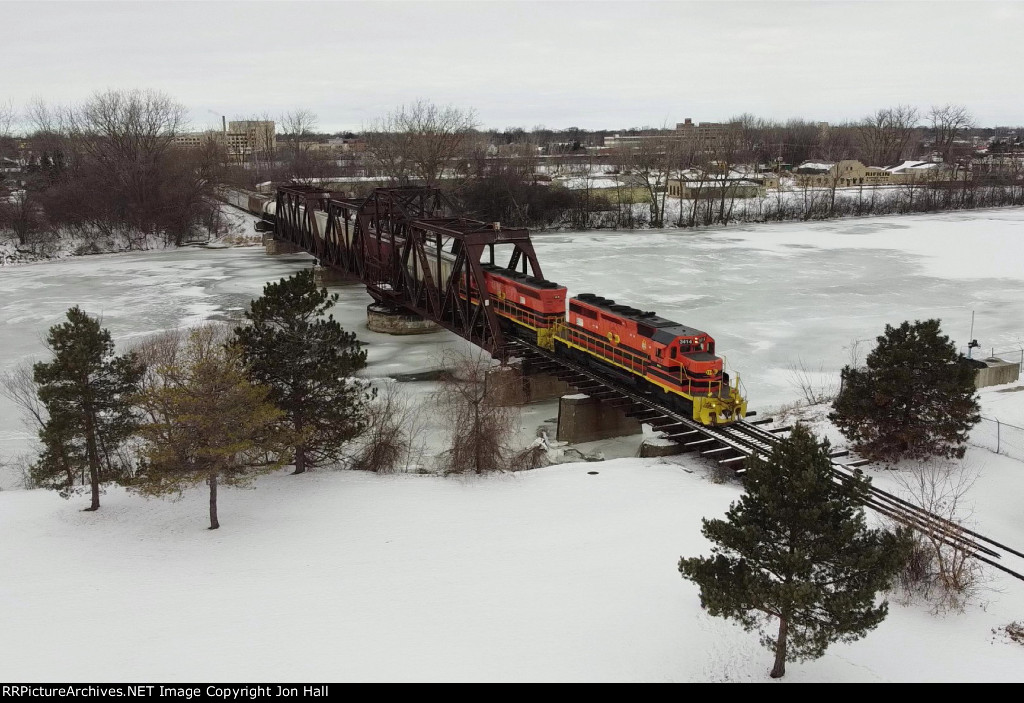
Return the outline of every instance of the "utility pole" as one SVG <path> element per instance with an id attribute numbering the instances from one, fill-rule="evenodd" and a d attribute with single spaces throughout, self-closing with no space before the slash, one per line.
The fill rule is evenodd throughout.
<path id="1" fill-rule="evenodd" d="M 972 310 L 972 317 L 971 328 L 969 336 L 970 341 L 967 346 L 968 352 L 967 356 L 969 360 L 972 358 L 972 352 L 974 347 L 981 347 L 977 340 L 973 338 L 973 334 L 975 317 L 975 311 Z"/>

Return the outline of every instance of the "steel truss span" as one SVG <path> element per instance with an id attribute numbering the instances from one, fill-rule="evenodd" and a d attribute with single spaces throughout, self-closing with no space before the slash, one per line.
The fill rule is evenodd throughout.
<path id="1" fill-rule="evenodd" d="M 376 301 L 412 311 L 463 337 L 497 356 L 504 350 L 505 338 L 486 284 L 483 264 L 502 265 L 508 270 L 543 278 L 528 230 L 503 228 L 499 223 L 489 223 L 453 215 L 453 206 L 437 188 L 380 188 L 365 200 L 335 199 L 330 192 L 308 186 L 294 185 L 278 188 L 275 212 L 275 237 L 291 243 L 317 257 L 319 263 L 365 285 Z M 502 264 L 495 257 L 508 256 Z"/>

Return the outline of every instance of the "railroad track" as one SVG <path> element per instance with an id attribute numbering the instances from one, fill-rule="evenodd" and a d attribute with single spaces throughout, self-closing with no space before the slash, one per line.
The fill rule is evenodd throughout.
<path id="1" fill-rule="evenodd" d="M 644 394 L 575 361 L 564 358 L 520 338 L 506 339 L 509 351 L 525 360 L 533 370 L 548 373 L 565 381 L 579 391 L 598 399 L 662 433 L 664 438 L 677 442 L 684 451 L 693 451 L 721 466 L 734 468 L 741 475 L 744 471 L 744 462 L 752 456 L 767 457 L 774 446 L 791 427 L 765 428 L 771 420 L 740 421 L 720 426 L 706 426 L 659 402 L 657 398 Z M 1024 582 L 1024 553 L 932 513 L 872 484 L 865 505 L 883 516 L 927 535 Z M 830 455 L 833 479 L 838 482 L 850 481 L 858 467 L 870 463 L 864 459 L 853 459 L 844 463 L 837 459 L 850 456 L 847 450 L 835 450 Z M 1016 570 L 1006 564 L 1015 564 Z"/>

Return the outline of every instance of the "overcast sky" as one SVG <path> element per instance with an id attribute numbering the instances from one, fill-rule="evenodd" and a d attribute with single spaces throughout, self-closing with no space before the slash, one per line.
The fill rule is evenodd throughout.
<path id="1" fill-rule="evenodd" d="M 954 2 L 641 2 L 284 2 L 0 3 L 0 100 L 74 102 L 105 88 L 154 88 L 170 94 L 189 108 L 196 128 L 218 123 L 220 114 L 230 118 L 304 107 L 317 112 L 324 130 L 357 129 L 399 104 L 419 98 L 476 109 L 482 126 L 619 128 L 676 123 L 686 117 L 713 122 L 744 112 L 777 118 L 799 117 L 836 122 L 861 117 L 877 108 L 903 102 L 923 107 L 948 102 L 965 103 L 984 125 L 1024 123 L 1024 3 L 977 0 Z"/>

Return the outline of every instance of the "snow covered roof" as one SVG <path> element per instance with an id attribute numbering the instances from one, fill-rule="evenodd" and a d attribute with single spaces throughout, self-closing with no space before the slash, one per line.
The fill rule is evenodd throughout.
<path id="1" fill-rule="evenodd" d="M 702 178 L 701 176 L 691 177 L 685 177 L 680 180 L 688 186 L 713 186 L 711 187 L 745 186 L 760 187 L 761 183 L 753 180 L 722 176 L 718 175 L 709 175 Z"/>
<path id="2" fill-rule="evenodd" d="M 753 174 L 741 172 L 733 170 L 726 174 L 722 174 L 706 173 L 696 169 L 689 169 L 682 172 L 680 179 L 673 179 L 673 181 L 678 181 L 709 184 L 708 183 L 726 182 L 730 184 L 747 185 L 761 185 L 755 180 L 751 180 L 758 178 L 761 174 Z"/>
<path id="3" fill-rule="evenodd" d="M 804 162 L 797 166 L 797 170 L 811 170 L 824 172 L 828 171 L 836 164 L 824 162 Z"/>
<path id="4" fill-rule="evenodd" d="M 939 164 L 923 161 L 910 160 L 894 166 L 888 167 L 885 169 L 891 173 L 900 173 L 909 170 L 923 170 L 937 168 Z"/>

